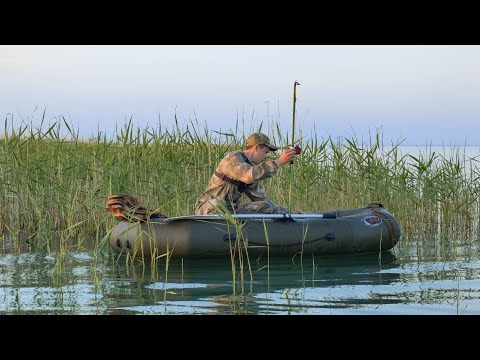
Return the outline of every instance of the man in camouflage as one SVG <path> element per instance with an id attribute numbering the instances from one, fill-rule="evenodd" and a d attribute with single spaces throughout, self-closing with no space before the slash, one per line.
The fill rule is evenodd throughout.
<path id="1" fill-rule="evenodd" d="M 263 162 L 268 152 L 278 150 L 278 148 L 270 143 L 270 139 L 263 133 L 253 133 L 247 138 L 245 150 L 230 152 L 221 160 L 202 195 L 197 200 L 195 207 L 195 215 L 202 215 L 217 213 L 221 209 L 234 213 L 263 213 L 267 214 L 278 213 L 288 213 L 288 209 L 275 204 L 268 197 L 259 181 L 274 176 L 279 168 L 295 159 L 296 154 L 295 149 L 287 149 L 275 160 Z M 240 200 L 243 193 L 252 201 L 246 204 L 240 204 Z"/>

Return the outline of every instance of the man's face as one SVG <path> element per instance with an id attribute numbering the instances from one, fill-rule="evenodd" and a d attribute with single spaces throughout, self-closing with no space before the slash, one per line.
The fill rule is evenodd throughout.
<path id="1" fill-rule="evenodd" d="M 252 159 L 254 163 L 259 164 L 264 161 L 265 157 L 270 153 L 270 149 L 267 146 L 263 145 L 255 145 L 255 151 L 253 154 L 253 159 Z"/>

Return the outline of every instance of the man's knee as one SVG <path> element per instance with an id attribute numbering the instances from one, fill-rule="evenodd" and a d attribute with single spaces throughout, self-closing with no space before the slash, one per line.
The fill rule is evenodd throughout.
<path id="1" fill-rule="evenodd" d="M 217 199 L 210 199 L 210 200 L 206 202 L 202 205 L 196 209 L 196 215 L 207 215 L 211 214 L 222 213 L 226 211 L 226 204 L 223 200 Z"/>
<path id="2" fill-rule="evenodd" d="M 274 209 L 270 203 L 266 201 L 255 201 L 257 202 L 252 202 L 244 205 L 240 207 L 237 211 L 237 213 L 255 213 L 272 214 L 274 210 Z"/>

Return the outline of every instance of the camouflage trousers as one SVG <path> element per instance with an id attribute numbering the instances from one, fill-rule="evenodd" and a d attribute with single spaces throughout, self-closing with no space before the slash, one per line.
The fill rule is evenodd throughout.
<path id="1" fill-rule="evenodd" d="M 288 209 L 274 204 L 268 201 L 256 201 L 240 205 L 235 209 L 235 213 L 240 214 L 254 214 L 258 213 L 263 214 L 288 213 Z M 217 200 L 211 199 L 211 200 L 203 204 L 195 209 L 195 215 L 202 215 L 213 214 L 217 213 L 217 209 L 221 208 L 226 209 L 226 203 L 222 200 Z M 223 204 L 219 204 L 220 201 Z"/>
<path id="2" fill-rule="evenodd" d="M 236 213 L 253 214 L 257 213 L 264 214 L 287 213 L 288 213 L 288 209 L 279 206 L 267 201 L 256 201 L 245 204 L 241 205 L 236 209 Z"/>

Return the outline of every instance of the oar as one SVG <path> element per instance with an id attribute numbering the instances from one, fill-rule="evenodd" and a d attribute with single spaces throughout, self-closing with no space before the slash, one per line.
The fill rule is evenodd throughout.
<path id="1" fill-rule="evenodd" d="M 306 219 L 312 218 L 315 219 L 336 219 L 336 212 L 327 212 L 323 213 L 294 214 L 229 214 L 228 218 L 243 219 Z M 227 217 L 219 214 L 212 214 L 208 215 L 194 215 L 174 217 L 165 219 L 162 219 L 162 222 L 169 222 L 181 220 L 205 220 L 226 219 Z"/>
<path id="2" fill-rule="evenodd" d="M 286 214 L 234 214 L 228 215 L 234 218 L 243 219 L 286 219 L 290 218 L 295 219 L 311 218 L 315 218 L 336 219 L 336 212 L 329 212 L 327 213 L 319 213 L 297 214 L 290 214 L 292 213 Z M 222 214 L 218 216 L 223 217 Z"/>
<path id="3" fill-rule="evenodd" d="M 292 134 L 291 147 L 295 146 L 295 116 L 296 94 L 296 86 L 299 85 L 298 81 L 294 81 L 293 100 L 293 104 L 292 125 Z M 291 168 L 290 169 L 290 174 L 289 195 L 289 200 L 288 211 L 290 215 L 292 212 L 292 196 L 294 175 L 294 171 L 293 160 L 290 164 Z"/>

